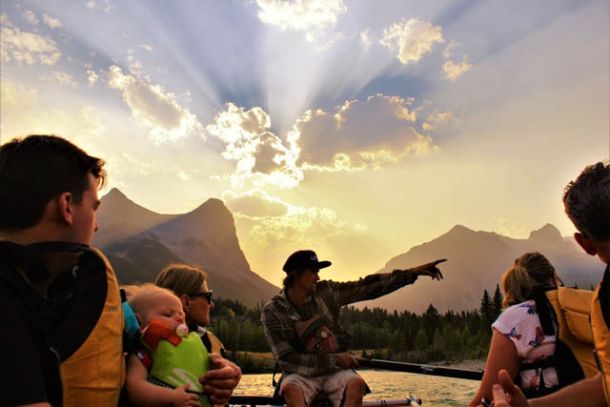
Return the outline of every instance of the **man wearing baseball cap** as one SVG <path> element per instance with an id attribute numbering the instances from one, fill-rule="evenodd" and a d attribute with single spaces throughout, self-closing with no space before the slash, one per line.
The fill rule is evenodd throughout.
<path id="1" fill-rule="evenodd" d="M 435 279 L 442 279 L 442 275 L 436 265 L 446 260 L 439 260 L 406 270 L 395 270 L 390 273 L 369 275 L 356 281 L 348 282 L 320 281 L 319 271 L 332 265 L 330 261 L 319 261 L 315 252 L 311 250 L 299 250 L 289 256 L 283 267 L 287 275 L 283 283 L 283 290 L 265 305 L 261 318 L 264 326 L 265 336 L 282 371 L 280 390 L 288 406 L 308 407 L 320 392 L 330 401 L 333 407 L 361 406 L 363 396 L 368 389 L 366 383 L 353 369 L 358 366 L 357 358 L 347 352 L 349 339 L 347 332 L 339 323 L 339 311 L 342 306 L 360 301 L 373 299 L 392 292 L 406 285 L 414 283 L 420 275 L 429 276 Z"/>

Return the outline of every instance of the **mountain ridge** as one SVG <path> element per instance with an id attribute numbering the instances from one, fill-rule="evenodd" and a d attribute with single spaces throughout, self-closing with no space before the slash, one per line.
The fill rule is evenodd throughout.
<path id="1" fill-rule="evenodd" d="M 187 263 L 203 268 L 206 272 L 212 288 L 219 297 L 237 299 L 248 306 L 255 306 L 276 294 L 279 289 L 252 271 L 238 241 L 233 216 L 220 199 L 210 198 L 193 210 L 184 214 L 172 215 L 161 215 L 147 209 L 132 201 L 118 189 L 114 189 L 102 198 L 102 204 L 98 218 L 102 226 L 110 223 L 110 232 L 98 234 L 94 240 L 94 244 L 98 245 L 107 252 L 113 261 L 120 284 L 130 284 L 154 281 L 157 274 L 163 267 L 171 263 Z"/>
<path id="2" fill-rule="evenodd" d="M 558 274 L 567 285 L 577 285 L 583 288 L 589 288 L 598 282 L 601 267 L 596 259 L 585 254 L 573 241 L 563 238 L 556 227 L 548 223 L 541 228 L 531 232 L 527 239 L 517 239 L 501 235 L 494 232 L 476 231 L 457 224 L 446 233 L 433 240 L 413 247 L 403 253 L 393 257 L 377 272 L 389 272 L 395 269 L 408 268 L 442 258 L 449 260 L 440 266 L 445 278 L 441 281 L 420 278 L 414 285 L 403 288 L 393 293 L 375 300 L 360 303 L 359 306 L 377 306 L 394 310 L 408 309 L 415 312 L 423 312 L 430 303 L 442 311 L 452 309 L 457 311 L 478 308 L 483 290 L 488 290 L 491 294 L 501 279 L 502 273 L 508 269 L 517 257 L 527 252 L 538 251 L 545 255 L 555 267 Z"/>

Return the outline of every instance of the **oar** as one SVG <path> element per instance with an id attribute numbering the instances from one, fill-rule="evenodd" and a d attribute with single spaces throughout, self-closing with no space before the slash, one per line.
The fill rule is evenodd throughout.
<path id="1" fill-rule="evenodd" d="M 229 401 L 229 405 L 253 406 L 264 405 L 272 405 L 281 406 L 285 405 L 285 401 L 283 397 L 244 396 L 233 396 Z M 364 407 L 394 407 L 405 406 L 409 407 L 422 405 L 421 399 L 419 399 L 409 396 L 405 399 L 387 400 L 383 400 L 385 399 L 364 401 L 362 405 Z"/>
<path id="2" fill-rule="evenodd" d="M 481 380 L 483 374 L 483 370 L 474 370 L 460 369 L 436 366 L 417 364 L 376 359 L 357 358 L 360 366 L 377 369 L 415 373 L 448 377 L 475 380 Z"/>

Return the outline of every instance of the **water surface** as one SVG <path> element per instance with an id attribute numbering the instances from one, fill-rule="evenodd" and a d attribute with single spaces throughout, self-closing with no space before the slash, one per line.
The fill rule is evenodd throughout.
<path id="1" fill-rule="evenodd" d="M 365 399 L 400 399 L 410 395 L 421 398 L 424 406 L 464 406 L 468 404 L 478 388 L 479 382 L 471 380 L 448 378 L 418 374 L 369 370 L 359 370 L 359 372 L 367 382 L 372 391 Z M 271 383 L 271 374 L 249 374 L 243 376 L 239 386 L 235 389 L 235 395 L 270 396 L 274 393 Z"/>

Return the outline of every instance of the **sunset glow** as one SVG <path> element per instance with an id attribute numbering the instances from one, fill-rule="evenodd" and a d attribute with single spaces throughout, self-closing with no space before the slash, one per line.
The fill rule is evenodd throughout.
<path id="1" fill-rule="evenodd" d="M 253 271 L 279 286 L 283 261 L 294 249 L 311 248 L 334 263 L 327 276 L 340 280 L 355 278 L 381 269 L 390 258 L 448 231 L 456 224 L 515 237 L 527 237 L 531 231 L 551 222 L 566 236 L 575 231 L 563 213 L 561 195 L 564 187 L 584 166 L 610 157 L 610 53 L 609 2 L 605 0 L 477 1 L 306 0 L 148 1 L 88 0 L 65 2 L 57 0 L 3 0 L 1 8 L 0 143 L 27 134 L 56 134 L 71 140 L 91 154 L 105 158 L 110 180 L 102 195 L 115 186 L 134 202 L 159 213 L 185 213 L 213 197 L 222 199 L 235 217 L 238 239 Z"/>

